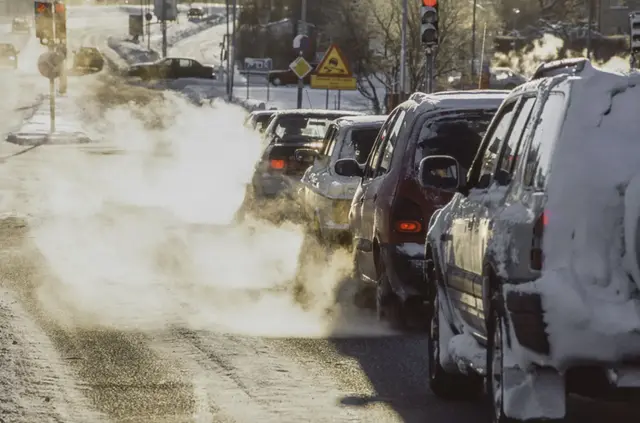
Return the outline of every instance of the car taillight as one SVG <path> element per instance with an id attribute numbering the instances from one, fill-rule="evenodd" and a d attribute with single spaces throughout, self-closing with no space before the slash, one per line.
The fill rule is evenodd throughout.
<path id="1" fill-rule="evenodd" d="M 416 221 L 406 221 L 402 220 L 404 221 L 397 221 L 395 227 L 396 225 L 396 230 L 400 232 L 411 233 L 418 233 L 422 231 L 422 226 L 420 222 Z"/>
<path id="2" fill-rule="evenodd" d="M 274 159 L 270 160 L 270 167 L 275 170 L 283 170 L 286 166 L 285 160 L 279 159 Z"/>
<path id="3" fill-rule="evenodd" d="M 548 220 L 548 216 L 544 211 L 539 217 L 534 225 L 533 230 L 532 244 L 530 252 L 530 265 L 533 270 L 542 270 L 543 265 L 544 261 L 543 246 L 543 239 L 544 229 L 547 224 Z"/>
<path id="4" fill-rule="evenodd" d="M 397 232 L 409 234 L 419 234 L 424 230 L 423 221 L 423 211 L 420 205 L 407 198 L 400 198 L 395 202 L 393 210 L 393 227 Z"/>

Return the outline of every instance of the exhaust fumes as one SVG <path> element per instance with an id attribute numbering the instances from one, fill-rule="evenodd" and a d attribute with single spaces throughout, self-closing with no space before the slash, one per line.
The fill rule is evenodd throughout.
<path id="1" fill-rule="evenodd" d="M 26 182 L 30 205 L 30 241 L 45 262 L 37 295 L 41 308 L 60 324 L 72 328 L 110 328 L 120 330 L 156 330 L 175 326 L 272 337 L 368 336 L 389 333 L 367 313 L 353 308 L 350 300 L 335 301 L 351 271 L 351 255 L 345 250 L 329 251 L 309 240 L 302 226 L 289 222 L 275 223 L 248 215 L 241 222 L 234 219 L 245 199 L 245 189 L 264 148 L 258 134 L 244 128 L 245 111 L 218 101 L 211 106 L 195 107 L 176 94 L 109 86 L 97 78 L 82 101 L 88 133 L 103 141 L 92 145 L 41 149 L 42 163 Z"/>

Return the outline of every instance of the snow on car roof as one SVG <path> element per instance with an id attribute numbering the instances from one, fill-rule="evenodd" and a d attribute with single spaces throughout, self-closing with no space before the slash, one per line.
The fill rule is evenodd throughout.
<path id="1" fill-rule="evenodd" d="M 275 114 L 282 115 L 280 114 L 296 115 L 294 114 L 311 115 L 329 115 L 342 114 L 345 116 L 359 116 L 365 114 L 361 112 L 342 110 L 318 109 L 285 109 L 283 110 L 277 110 Z"/>
<path id="2" fill-rule="evenodd" d="M 384 123 L 389 116 L 383 115 L 366 115 L 364 116 L 352 116 L 342 117 L 336 120 L 336 123 L 340 126 L 352 126 L 381 123 Z"/>
<path id="3" fill-rule="evenodd" d="M 471 109 L 498 108 L 504 99 L 507 98 L 509 91 L 499 90 L 471 90 L 465 91 L 440 92 L 433 94 L 416 93 L 411 96 L 409 101 L 415 102 L 410 109 L 418 113 L 423 113 L 443 109 Z"/>

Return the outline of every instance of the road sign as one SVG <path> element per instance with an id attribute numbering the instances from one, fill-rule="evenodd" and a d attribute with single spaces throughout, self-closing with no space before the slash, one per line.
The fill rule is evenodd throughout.
<path id="1" fill-rule="evenodd" d="M 145 20 L 149 22 L 150 21 L 153 19 L 153 14 L 151 13 L 146 13 L 145 16 Z"/>
<path id="2" fill-rule="evenodd" d="M 313 68 L 304 58 L 300 56 L 289 65 L 290 69 L 301 79 L 305 77 Z"/>
<path id="3" fill-rule="evenodd" d="M 301 34 L 295 37 L 293 41 L 293 49 L 297 51 L 304 51 L 308 49 L 310 42 L 309 37 L 305 35 Z"/>
<path id="4" fill-rule="evenodd" d="M 311 76 L 311 87 L 315 89 L 340 90 L 357 90 L 357 82 L 356 78 L 352 76 L 352 72 L 343 54 L 337 45 L 331 45 L 322 59 L 314 75 Z"/>
<path id="5" fill-rule="evenodd" d="M 54 79 L 59 77 L 61 73 L 63 64 L 64 57 L 60 54 L 55 52 L 47 52 L 40 55 L 37 63 L 40 74 L 46 78 L 50 79 Z"/>
<path id="6" fill-rule="evenodd" d="M 352 73 L 341 51 L 337 45 L 331 45 L 327 51 L 320 64 L 317 69 L 316 73 L 318 76 L 331 77 L 351 77 Z"/>
<path id="7" fill-rule="evenodd" d="M 357 79 L 354 77 L 330 77 L 315 75 L 311 75 L 311 87 L 315 89 L 340 90 L 357 90 Z"/>
<path id="8" fill-rule="evenodd" d="M 264 72 L 272 70 L 272 58 L 245 58 L 244 62 L 244 66 L 245 70 L 250 71 Z"/>
<path id="9" fill-rule="evenodd" d="M 174 21 L 177 19 L 178 11 L 177 4 L 177 0 L 154 0 L 154 13 L 159 21 L 165 20 L 166 21 Z"/>

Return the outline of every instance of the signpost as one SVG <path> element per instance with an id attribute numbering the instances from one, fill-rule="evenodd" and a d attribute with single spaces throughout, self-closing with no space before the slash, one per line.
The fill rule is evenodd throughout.
<path id="1" fill-rule="evenodd" d="M 66 8 L 63 2 L 57 0 L 53 2 L 37 1 L 34 2 L 34 7 L 36 27 L 36 37 L 39 38 L 41 44 L 48 46 L 48 52 L 41 54 L 37 64 L 40 74 L 49 80 L 50 90 L 49 94 L 50 108 L 50 134 L 55 132 L 56 119 L 55 101 L 56 91 L 55 80 L 60 77 L 60 94 L 66 93 L 66 79 L 65 64 L 67 49 L 66 43 L 67 39 L 66 20 Z"/>
<path id="2" fill-rule="evenodd" d="M 311 88 L 316 89 L 326 89 L 326 99 L 325 104 L 327 109 L 329 104 L 329 90 L 338 90 L 338 98 L 340 98 L 342 90 L 357 90 L 357 79 L 355 78 L 342 52 L 337 45 L 331 45 L 325 54 L 317 68 L 315 73 L 311 77 Z M 340 108 L 339 103 L 336 108 Z"/>
<path id="3" fill-rule="evenodd" d="M 250 58 L 248 57 L 244 59 L 244 67 L 247 83 L 247 91 L 246 98 L 249 99 L 250 95 L 250 80 L 251 74 L 256 74 L 267 75 L 269 71 L 273 69 L 273 62 L 271 58 Z M 267 77 L 267 101 L 269 101 L 269 83 Z"/>

